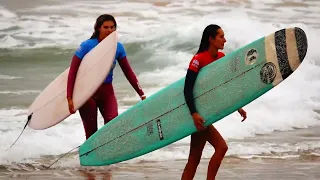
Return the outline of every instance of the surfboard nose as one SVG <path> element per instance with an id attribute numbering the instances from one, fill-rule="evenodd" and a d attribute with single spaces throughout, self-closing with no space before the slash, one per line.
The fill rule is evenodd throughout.
<path id="1" fill-rule="evenodd" d="M 295 27 L 295 35 L 299 57 L 300 62 L 302 62 L 304 59 L 306 55 L 308 46 L 307 38 L 306 34 L 301 28 L 297 27 Z"/>
<path id="2" fill-rule="evenodd" d="M 306 55 L 308 46 L 307 39 L 305 32 L 300 28 L 299 27 L 295 27 L 293 28 L 289 28 L 278 30 L 280 31 L 275 32 L 275 42 L 277 58 L 278 58 L 279 68 L 283 80 L 285 79 L 293 73 L 300 65 L 304 59 Z"/>

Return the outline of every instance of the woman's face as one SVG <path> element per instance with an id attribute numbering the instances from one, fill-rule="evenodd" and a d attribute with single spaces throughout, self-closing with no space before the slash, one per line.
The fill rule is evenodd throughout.
<path id="1" fill-rule="evenodd" d="M 211 38 L 211 36 L 209 40 L 210 42 L 210 46 L 214 47 L 216 49 L 222 49 L 220 50 L 224 49 L 224 45 L 226 41 L 225 37 L 224 36 L 224 32 L 221 28 L 217 30 L 217 34 L 215 38 Z"/>
<path id="2" fill-rule="evenodd" d="M 105 38 L 110 34 L 115 31 L 116 27 L 115 29 L 115 25 L 113 21 L 105 21 L 101 26 L 99 29 L 99 39 L 103 40 Z"/>

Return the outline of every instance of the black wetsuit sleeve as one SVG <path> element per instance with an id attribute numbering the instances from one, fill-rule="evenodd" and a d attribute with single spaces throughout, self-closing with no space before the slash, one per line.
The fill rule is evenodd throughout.
<path id="1" fill-rule="evenodd" d="M 191 114 L 192 114 L 198 111 L 196 109 L 195 106 L 193 92 L 194 85 L 197 77 L 198 76 L 198 72 L 193 71 L 189 69 L 188 69 L 185 80 L 184 93 L 185 98 L 186 102 L 187 105 Z"/>

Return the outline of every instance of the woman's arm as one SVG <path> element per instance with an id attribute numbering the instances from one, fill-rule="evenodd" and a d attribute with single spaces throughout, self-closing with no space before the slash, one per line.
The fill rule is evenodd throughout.
<path id="1" fill-rule="evenodd" d="M 188 69 L 185 80 L 184 93 L 185 98 L 186 102 L 187 105 L 191 114 L 196 113 L 197 111 L 195 107 L 193 91 L 194 86 L 196 79 L 199 73 L 192 70 Z"/>
<path id="2" fill-rule="evenodd" d="M 81 59 L 79 58 L 75 55 L 74 55 L 72 59 L 72 61 L 70 67 L 68 76 L 67 89 L 67 98 L 72 98 L 73 94 L 74 87 L 75 81 L 79 67 L 81 63 Z"/>
<path id="3" fill-rule="evenodd" d="M 126 57 L 126 56 L 119 60 L 118 61 L 120 66 L 127 79 L 132 86 L 139 95 L 141 97 L 145 96 L 144 95 L 144 93 L 140 86 L 135 74 L 130 65 Z"/>

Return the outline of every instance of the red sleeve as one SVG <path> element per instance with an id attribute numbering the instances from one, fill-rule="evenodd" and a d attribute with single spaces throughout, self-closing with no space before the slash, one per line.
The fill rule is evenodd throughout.
<path id="1" fill-rule="evenodd" d="M 199 71 L 201 68 L 200 59 L 199 61 L 199 56 L 195 55 L 197 56 L 194 56 L 189 64 L 189 68 L 187 68 L 195 72 L 199 72 Z"/>
<path id="2" fill-rule="evenodd" d="M 118 60 L 119 64 L 123 71 L 123 72 L 125 75 L 127 79 L 133 87 L 137 93 L 141 96 L 145 94 L 144 93 L 140 86 L 135 74 L 132 69 L 126 57 L 126 56 L 122 58 L 123 59 Z"/>
<path id="3" fill-rule="evenodd" d="M 69 71 L 67 85 L 67 97 L 71 97 L 72 98 L 74 86 L 77 73 L 78 70 L 81 63 L 81 59 L 79 59 L 75 54 L 72 59 L 72 60 Z"/>

